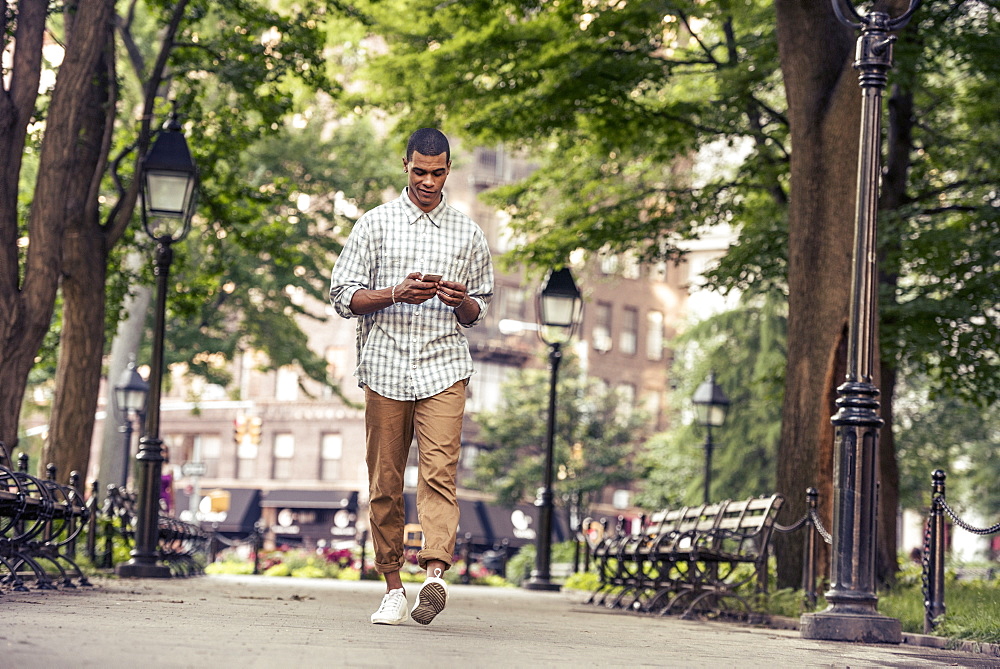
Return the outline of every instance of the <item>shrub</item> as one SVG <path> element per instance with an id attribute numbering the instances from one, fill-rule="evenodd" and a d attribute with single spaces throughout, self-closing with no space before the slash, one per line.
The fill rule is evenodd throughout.
<path id="1" fill-rule="evenodd" d="M 279 576 L 283 577 L 292 575 L 292 569 L 287 563 L 277 563 L 268 568 L 263 572 L 265 576 Z"/>
<path id="2" fill-rule="evenodd" d="M 326 578 L 329 576 L 326 570 L 316 565 L 311 564 L 292 570 L 290 576 L 298 578 Z"/>

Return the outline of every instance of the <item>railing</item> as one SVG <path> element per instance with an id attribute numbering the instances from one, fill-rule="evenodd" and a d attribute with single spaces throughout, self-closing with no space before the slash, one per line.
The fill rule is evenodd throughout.
<path id="1" fill-rule="evenodd" d="M 134 492 L 109 484 L 100 514 L 94 513 L 90 517 L 87 547 L 88 556 L 95 565 L 108 569 L 114 566 L 113 548 L 116 542 L 133 547 L 136 521 L 136 496 Z M 194 576 L 203 573 L 203 558 L 209 550 L 210 534 L 196 525 L 180 520 L 161 511 L 158 518 L 158 535 L 157 550 L 158 558 L 168 566 L 173 576 Z M 99 533 L 103 535 L 104 551 L 98 556 L 97 537 Z M 97 499 L 98 483 L 92 485 L 91 501 Z M 99 528 L 99 519 L 104 519 Z"/>
<path id="2" fill-rule="evenodd" d="M 827 544 L 832 544 L 832 536 L 824 527 L 818 513 L 818 492 L 815 488 L 811 487 L 806 490 L 807 510 L 803 517 L 788 526 L 775 524 L 774 531 L 785 534 L 795 532 L 805 527 L 803 555 L 802 587 L 807 605 L 810 610 L 816 607 L 817 596 L 817 575 L 816 571 L 818 552 L 817 536 Z"/>
<path id="3" fill-rule="evenodd" d="M 945 594 L 944 590 L 945 578 L 945 514 L 950 517 L 954 525 L 974 534 L 984 536 L 1000 533 L 1000 523 L 987 528 L 977 528 L 964 521 L 947 503 L 945 497 L 945 472 L 939 469 L 932 472 L 932 501 L 929 518 L 925 528 L 922 561 L 922 590 L 924 597 L 924 632 L 928 634 L 932 633 L 945 614 Z"/>
<path id="4" fill-rule="evenodd" d="M 219 552 L 245 545 L 249 547 L 253 557 L 253 575 L 260 575 L 260 554 L 264 541 L 264 531 L 263 526 L 259 521 L 248 536 L 236 539 L 228 538 L 217 532 L 212 531 L 209 536 L 208 562 L 216 562 Z"/>

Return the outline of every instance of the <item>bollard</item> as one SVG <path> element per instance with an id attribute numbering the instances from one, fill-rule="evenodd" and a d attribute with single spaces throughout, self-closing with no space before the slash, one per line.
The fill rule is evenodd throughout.
<path id="1" fill-rule="evenodd" d="M 72 508 L 75 505 L 76 500 L 79 499 L 79 492 L 80 476 L 79 472 L 74 470 L 70 474 L 68 481 L 69 491 L 68 499 Z M 68 531 L 73 538 L 68 542 L 66 548 L 71 558 L 76 558 L 76 534 L 74 534 L 76 529 L 76 519 L 74 515 L 71 520 Z"/>
<path id="2" fill-rule="evenodd" d="M 42 541 L 49 544 L 53 539 L 53 522 L 50 516 L 48 521 L 45 524 L 44 530 L 42 534 Z M 46 481 L 55 482 L 57 470 L 55 465 L 53 463 L 49 463 L 45 468 L 46 472 Z M 51 495 L 50 491 L 48 496 Z"/>
<path id="3" fill-rule="evenodd" d="M 465 568 L 464 572 L 460 577 L 460 582 L 467 585 L 471 583 L 470 566 L 471 568 L 471 541 L 472 537 L 471 533 L 465 532 L 463 539 L 461 554 L 465 564 Z"/>
<path id="4" fill-rule="evenodd" d="M 924 575 L 927 585 L 925 605 L 924 632 L 928 634 L 932 632 L 939 618 L 945 614 L 944 571 L 945 547 L 945 521 L 942 503 L 945 497 L 945 483 L 946 473 L 939 469 L 932 472 L 932 501 L 929 522 L 929 536 L 924 548 L 930 555 L 925 555 L 923 561 Z"/>
<path id="5" fill-rule="evenodd" d="M 814 515 L 818 506 L 818 492 L 816 488 L 810 487 L 806 490 L 807 504 L 807 512 L 805 520 L 804 554 L 803 567 L 803 587 L 806 603 L 809 610 L 814 609 L 817 601 L 816 588 L 816 537 L 817 531 L 815 526 Z"/>
<path id="6" fill-rule="evenodd" d="M 252 545 L 254 557 L 253 575 L 260 575 L 260 553 L 263 543 L 263 531 L 259 524 L 255 524 L 254 530 L 252 536 Z M 364 544 L 362 544 L 362 560 L 361 577 L 364 578 Z"/>
<path id="7" fill-rule="evenodd" d="M 573 563 L 572 573 L 575 574 L 579 573 L 580 560 L 581 554 L 581 544 L 579 532 L 574 532 Z"/>
<path id="8" fill-rule="evenodd" d="M 109 569 L 113 567 L 113 541 L 115 532 L 114 527 L 116 511 L 115 504 L 115 495 L 116 487 L 112 484 L 108 484 L 107 489 L 107 495 L 104 507 L 106 518 L 106 522 L 104 528 L 104 554 L 102 563 L 102 567 Z"/>
<path id="9" fill-rule="evenodd" d="M 91 563 L 96 565 L 96 544 L 97 522 L 96 501 L 98 497 L 100 482 L 94 479 L 91 484 L 90 498 L 88 501 L 88 508 L 89 512 L 88 519 L 88 532 L 86 546 L 87 555 Z"/>

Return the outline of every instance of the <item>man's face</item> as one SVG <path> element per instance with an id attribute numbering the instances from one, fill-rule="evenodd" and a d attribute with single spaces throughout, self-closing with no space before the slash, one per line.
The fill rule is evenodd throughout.
<path id="1" fill-rule="evenodd" d="M 408 173 L 408 195 L 412 202 L 424 212 L 430 212 L 440 203 L 442 190 L 450 170 L 450 162 L 446 158 L 445 153 L 434 156 L 426 156 L 414 150 L 409 162 L 403 159 L 404 167 Z"/>

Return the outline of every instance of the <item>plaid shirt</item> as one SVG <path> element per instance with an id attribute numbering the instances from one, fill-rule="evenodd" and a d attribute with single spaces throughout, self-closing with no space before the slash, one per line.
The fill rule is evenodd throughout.
<path id="1" fill-rule="evenodd" d="M 360 317 L 349 309 L 353 296 L 359 289 L 380 289 L 400 284 L 410 272 L 439 273 L 445 279 L 466 285 L 468 298 L 477 301 L 480 311 L 478 319 L 463 327 L 470 327 L 484 319 L 493 294 L 493 266 L 485 234 L 470 218 L 448 205 L 445 199 L 431 213 L 425 213 L 411 203 L 405 189 L 400 197 L 368 212 L 356 223 L 332 272 L 330 300 L 338 314 L 346 318 L 358 318 L 356 376 L 361 387 L 367 386 L 384 397 L 399 400 L 423 399 L 444 391 L 459 380 L 468 378 L 474 371 L 468 344 L 454 310 L 435 297 L 419 305 L 400 303 Z"/>

